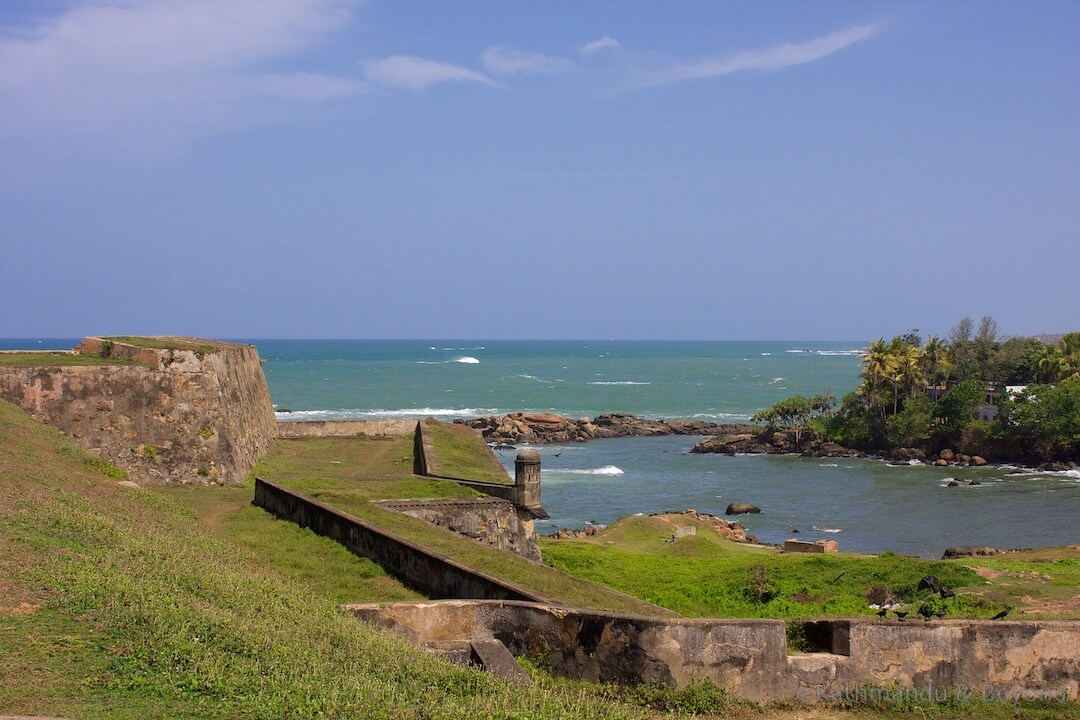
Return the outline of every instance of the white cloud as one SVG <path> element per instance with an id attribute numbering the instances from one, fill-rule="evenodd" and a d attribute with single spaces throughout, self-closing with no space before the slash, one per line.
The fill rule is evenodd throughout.
<path id="1" fill-rule="evenodd" d="M 260 68 L 322 42 L 327 34 L 349 20 L 354 0 L 104 0 L 84 3 L 61 14 L 41 20 L 35 27 L 0 27 L 0 136 L 39 137 L 58 133 L 80 135 L 106 133 L 121 137 L 137 134 L 145 140 L 155 133 L 174 139 L 217 131 L 255 115 L 255 99 L 316 101 L 347 96 L 363 89 L 355 80 L 314 73 L 265 74 Z"/>
<path id="2" fill-rule="evenodd" d="M 528 53 L 512 48 L 495 46 L 489 48 L 484 52 L 482 60 L 485 67 L 489 72 L 495 75 L 507 76 L 519 74 L 552 73 L 563 72 L 573 69 L 573 63 L 566 59 L 557 57 L 547 56 L 537 53 Z"/>
<path id="3" fill-rule="evenodd" d="M 621 48 L 619 41 L 609 36 L 605 36 L 587 43 L 580 48 L 580 52 L 584 55 L 590 55 L 605 50 L 612 50 Z"/>
<path id="4" fill-rule="evenodd" d="M 395 55 L 369 65 L 367 69 L 367 79 L 387 85 L 417 91 L 421 91 L 432 85 L 447 82 L 475 82 L 488 85 L 495 85 L 494 81 L 484 74 L 459 66 L 406 55 Z"/>
<path id="5" fill-rule="evenodd" d="M 721 76 L 747 70 L 774 70 L 816 61 L 878 34 L 881 28 L 877 23 L 852 27 L 801 43 L 786 43 L 761 50 L 744 52 L 719 60 L 707 60 L 675 67 L 644 78 L 643 85 L 658 85 L 686 80 Z"/>

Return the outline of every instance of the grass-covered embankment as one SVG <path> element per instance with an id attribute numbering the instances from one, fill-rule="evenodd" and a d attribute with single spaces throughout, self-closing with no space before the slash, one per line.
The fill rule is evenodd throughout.
<path id="1" fill-rule="evenodd" d="M 1062 601 L 1060 612 L 1046 612 L 1039 617 L 1080 617 L 1080 605 L 1067 609 L 1067 599 L 1080 591 L 1080 551 L 1066 557 L 1044 560 L 1007 556 L 946 561 L 928 561 L 886 553 L 875 557 L 840 554 L 781 554 L 772 549 L 748 547 L 722 539 L 700 522 L 697 534 L 671 541 L 674 523 L 657 517 L 629 517 L 587 539 L 543 542 L 544 561 L 559 569 L 609 586 L 689 616 L 716 617 L 810 618 L 873 615 L 877 610 L 869 606 L 891 599 L 913 614 L 925 601 L 932 612 L 946 606 L 949 617 L 988 618 L 1009 606 L 1021 606 L 1014 616 L 1018 618 L 1034 593 Z M 958 595 L 947 600 L 917 587 L 921 578 L 930 574 Z M 978 572 L 972 568 L 1000 567 L 999 575 Z M 678 525 L 692 524 L 690 520 L 679 518 Z"/>
<path id="2" fill-rule="evenodd" d="M 424 423 L 425 431 L 431 446 L 428 468 L 430 473 L 441 476 L 508 484 L 513 482 L 499 461 L 487 446 L 479 432 L 463 425 L 449 424 L 428 418 Z"/>
<path id="3" fill-rule="evenodd" d="M 122 358 L 103 357 L 96 355 L 86 355 L 63 351 L 47 352 L 6 352 L 0 352 L 0 367 L 23 368 L 51 367 L 114 366 L 132 366 L 141 364 L 133 360 Z"/>
<path id="4" fill-rule="evenodd" d="M 669 614 L 646 603 L 554 569 L 496 549 L 418 519 L 374 505 L 376 500 L 460 497 L 480 497 L 479 493 L 452 482 L 413 476 L 413 441 L 407 438 L 331 438 L 277 441 L 255 467 L 254 474 L 323 503 L 465 565 L 503 579 L 563 604 L 647 615 Z"/>
<path id="5" fill-rule="evenodd" d="M 340 613 L 334 600 L 265 566 L 254 551 L 225 542 L 194 520 L 190 511 L 161 494 L 124 487 L 84 463 L 68 439 L 31 421 L 12 405 L 0 404 L 0 712 L 85 718 L 546 717 L 639 717 L 634 708 L 581 692 L 513 688 L 480 672 L 450 666 Z"/>

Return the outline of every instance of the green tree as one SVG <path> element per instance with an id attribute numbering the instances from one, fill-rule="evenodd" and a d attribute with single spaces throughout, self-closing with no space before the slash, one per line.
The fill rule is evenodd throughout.
<path id="1" fill-rule="evenodd" d="M 934 427 L 934 407 L 924 393 L 907 399 L 902 410 L 888 419 L 886 431 L 890 445 L 907 447 L 923 445 L 929 441 Z"/>
<path id="2" fill-rule="evenodd" d="M 1056 385 L 1032 385 L 1016 395 L 1005 399 L 1001 404 L 996 428 L 1013 451 L 1021 455 L 1041 460 L 1057 460 L 1080 457 L 1080 375 L 1065 379 Z"/>
<path id="3" fill-rule="evenodd" d="M 941 421 L 942 432 L 947 435 L 953 435 L 974 421 L 975 415 L 979 406 L 985 402 L 986 386 L 984 382 L 975 378 L 971 378 L 963 381 L 950 389 L 937 403 L 934 407 L 934 413 Z"/>
<path id="4" fill-rule="evenodd" d="M 815 415 L 811 400 L 801 395 L 795 395 L 778 402 L 770 408 L 754 415 L 751 420 L 757 422 L 764 422 L 771 428 L 781 428 L 794 430 L 796 448 L 800 445 L 803 428 Z"/>

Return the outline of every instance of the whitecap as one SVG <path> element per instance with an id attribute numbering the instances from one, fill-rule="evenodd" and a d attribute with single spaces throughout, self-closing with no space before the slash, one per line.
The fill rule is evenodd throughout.
<path id="1" fill-rule="evenodd" d="M 453 362 L 465 364 L 479 364 L 480 361 L 474 357 L 468 356 L 463 356 L 455 359 Z"/>
<path id="2" fill-rule="evenodd" d="M 809 354 L 811 351 L 803 349 L 791 349 L 784 352 L 789 353 Z"/>
<path id="3" fill-rule="evenodd" d="M 824 533 L 829 533 L 834 534 L 841 533 L 843 529 L 835 528 L 820 528 L 816 526 L 812 526 L 812 530 Z"/>
<path id="4" fill-rule="evenodd" d="M 588 469 L 560 469 L 554 472 L 569 474 L 582 475 L 620 476 L 624 474 L 623 470 L 613 465 L 609 465 L 598 468 Z"/>
<path id="5" fill-rule="evenodd" d="M 819 467 L 838 467 L 840 466 L 836 463 L 819 463 Z"/>
<path id="6" fill-rule="evenodd" d="M 859 349 L 854 350 L 824 350 L 816 351 L 816 354 L 823 356 L 860 356 L 865 354 L 865 350 Z"/>
<path id="7" fill-rule="evenodd" d="M 770 380 L 768 384 L 774 384 L 783 381 L 784 377 L 776 377 L 771 380 Z"/>
<path id="8" fill-rule="evenodd" d="M 588 385 L 607 386 L 628 386 L 647 385 L 651 385 L 651 382 L 631 381 L 592 381 L 587 383 Z"/>
<path id="9" fill-rule="evenodd" d="M 762 356 L 771 356 L 771 353 L 767 352 L 763 352 L 759 354 Z"/>
<path id="10" fill-rule="evenodd" d="M 320 421 L 383 419 L 394 418 L 451 417 L 475 417 L 487 415 L 501 415 L 503 411 L 493 408 L 438 408 L 425 407 L 421 408 L 369 409 L 307 410 L 294 410 L 290 412 L 275 412 L 277 419 L 291 421 Z"/>

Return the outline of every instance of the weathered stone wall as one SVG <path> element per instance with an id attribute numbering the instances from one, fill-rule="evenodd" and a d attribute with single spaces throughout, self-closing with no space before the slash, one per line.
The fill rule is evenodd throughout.
<path id="1" fill-rule="evenodd" d="M 31 368 L 0 368 L 0 396 L 21 407 L 38 420 L 58 428 L 84 446 L 128 471 L 134 481 L 153 483 L 173 482 L 234 484 L 242 481 L 276 435 L 276 421 L 257 352 L 254 346 L 214 343 L 212 352 L 185 350 L 155 350 L 114 343 L 111 354 L 115 357 L 130 357 L 147 364 L 127 366 L 46 366 Z M 88 353 L 100 346 L 101 340 L 89 337 L 82 345 Z"/>
<path id="2" fill-rule="evenodd" d="M 385 508 L 400 512 L 448 529 L 501 550 L 514 553 L 533 561 L 540 562 L 542 558 L 531 514 L 517 509 L 512 503 L 492 497 L 479 498 L 383 501 L 376 504 Z"/>
<path id="3" fill-rule="evenodd" d="M 446 601 L 345 606 L 358 617 L 401 634 L 420 644 L 434 644 L 493 637 L 504 643 L 516 655 L 546 660 L 554 674 L 603 682 L 660 682 L 681 688 L 697 680 L 709 680 L 738 696 L 757 700 L 776 699 L 816 702 L 840 700 L 885 687 L 929 693 L 932 701 L 947 692 L 960 699 L 1043 697 L 1055 699 L 1080 697 L 1080 622 L 911 621 L 904 623 L 871 620 L 823 621 L 833 652 L 787 656 L 785 622 L 778 620 L 659 619 L 520 602 Z"/>
<path id="4" fill-rule="evenodd" d="M 417 421 L 401 419 L 383 419 L 377 420 L 343 421 L 301 421 L 279 420 L 277 435 L 282 438 L 293 439 L 328 437 L 356 437 L 361 434 L 372 436 L 402 436 L 411 435 L 416 429 Z"/>
<path id="5" fill-rule="evenodd" d="M 374 561 L 393 574 L 434 597 L 445 598 L 472 598 L 547 601 L 545 597 L 466 567 L 449 558 L 428 551 L 402 538 L 264 480 L 256 479 L 254 504 L 271 513 L 341 543 L 352 552 Z"/>

